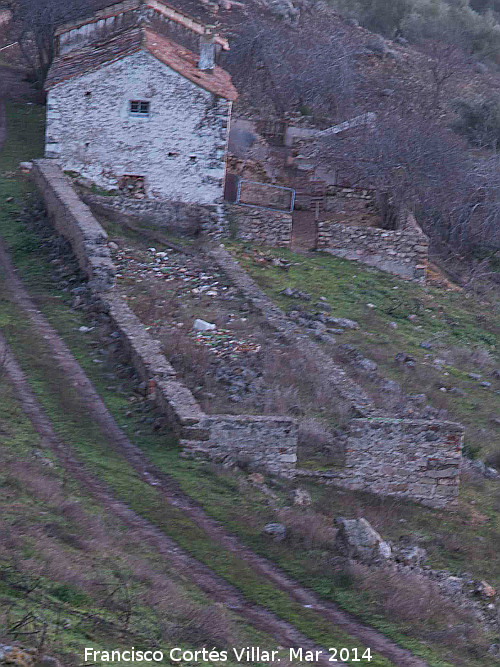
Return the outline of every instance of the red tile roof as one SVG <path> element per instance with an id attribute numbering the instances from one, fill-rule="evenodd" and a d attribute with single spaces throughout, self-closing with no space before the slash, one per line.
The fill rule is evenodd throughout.
<path id="1" fill-rule="evenodd" d="M 214 94 L 232 101 L 237 100 L 238 94 L 231 82 L 230 75 L 217 65 L 212 71 L 199 70 L 197 66 L 198 55 L 147 27 L 141 27 L 127 30 L 111 38 L 90 44 L 57 57 L 54 61 L 46 81 L 47 90 L 55 85 L 98 69 L 102 66 L 127 57 L 142 50 L 147 51 L 161 62 L 197 85 Z"/>

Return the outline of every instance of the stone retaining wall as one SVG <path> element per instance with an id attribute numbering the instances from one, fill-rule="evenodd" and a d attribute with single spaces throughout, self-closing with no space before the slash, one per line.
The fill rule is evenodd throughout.
<path id="1" fill-rule="evenodd" d="M 123 346 L 140 378 L 148 383 L 148 394 L 166 416 L 171 426 L 178 435 L 185 456 L 201 456 L 226 463 L 244 462 L 254 467 L 286 477 L 293 477 L 295 468 L 297 444 L 297 420 L 281 417 L 258 417 L 243 415 L 208 415 L 204 413 L 192 394 L 177 376 L 174 369 L 162 354 L 159 343 L 150 336 L 140 321 L 113 287 L 115 271 L 106 243 L 107 235 L 85 204 L 80 201 L 70 181 L 52 160 L 36 160 L 33 167 L 33 177 L 45 200 L 50 220 L 57 231 L 70 243 L 82 269 L 88 277 L 93 290 L 120 336 Z M 103 266 L 108 270 L 102 273 Z"/>
<path id="2" fill-rule="evenodd" d="M 292 214 L 285 212 L 226 204 L 225 208 L 229 223 L 230 232 L 234 229 L 234 234 L 237 239 L 274 247 L 289 247 L 291 243 L 292 231 Z"/>
<path id="3" fill-rule="evenodd" d="M 107 234 L 94 218 L 89 208 L 80 199 L 61 170 L 52 160 L 40 160 L 33 163 L 32 177 L 43 196 L 50 221 L 58 232 L 68 240 L 72 247 L 81 269 L 87 277 L 92 288 L 99 292 L 112 289 L 115 281 L 115 270 L 107 243 L 108 238 Z"/>
<path id="4" fill-rule="evenodd" d="M 82 192 L 82 199 L 96 215 L 103 215 L 120 224 L 124 216 L 129 217 L 133 216 L 134 220 L 155 226 L 170 233 L 195 237 L 201 234 L 208 235 L 222 235 L 225 231 L 225 221 L 218 211 L 217 206 L 189 204 L 181 202 L 146 199 L 138 199 L 122 196 L 105 196 Z"/>
<path id="5" fill-rule="evenodd" d="M 425 278 L 428 259 L 428 239 L 423 233 L 419 233 L 415 230 L 387 230 L 369 227 L 360 227 L 345 225 L 329 221 L 319 221 L 318 226 L 318 237 L 317 246 L 318 250 L 323 250 L 335 256 L 357 261 L 409 280 L 424 282 Z"/>

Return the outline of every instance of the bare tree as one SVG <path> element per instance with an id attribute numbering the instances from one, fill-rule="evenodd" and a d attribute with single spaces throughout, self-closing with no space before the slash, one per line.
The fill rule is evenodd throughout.
<path id="1" fill-rule="evenodd" d="M 299 25 L 292 26 L 261 17 L 252 18 L 238 28 L 224 66 L 230 70 L 236 84 L 257 107 L 269 108 L 281 117 L 286 111 L 301 110 L 334 118 L 346 118 L 352 110 L 356 75 L 353 65 L 353 47 L 335 33 L 330 33 L 321 22 L 322 12 L 301 17 Z"/>
<path id="2" fill-rule="evenodd" d="M 77 17 L 91 12 L 90 0 L 18 0 L 14 7 L 13 21 L 17 29 L 17 38 L 22 53 L 33 73 L 37 85 L 42 89 L 55 53 L 55 32 L 58 26 Z"/>

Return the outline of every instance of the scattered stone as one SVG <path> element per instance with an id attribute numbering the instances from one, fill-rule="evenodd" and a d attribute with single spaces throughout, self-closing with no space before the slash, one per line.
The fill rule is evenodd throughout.
<path id="1" fill-rule="evenodd" d="M 480 374 L 474 373 L 470 373 L 469 372 L 468 377 L 476 381 L 479 381 L 482 377 L 482 375 Z"/>
<path id="2" fill-rule="evenodd" d="M 34 663 L 33 656 L 27 651 L 16 646 L 12 646 L 3 644 L 0 644 L 0 665 L 10 665 L 13 667 L 33 667 Z"/>
<path id="3" fill-rule="evenodd" d="M 419 347 L 423 348 L 424 349 L 432 349 L 432 345 L 431 342 L 427 341 L 424 341 L 420 343 Z"/>
<path id="4" fill-rule="evenodd" d="M 412 321 L 416 321 L 418 319 L 416 314 L 412 314 L 408 316 L 408 320 Z"/>
<path id="5" fill-rule="evenodd" d="M 491 386 L 491 382 L 485 381 L 484 381 L 480 383 L 480 386 L 487 388 L 490 388 Z"/>
<path id="6" fill-rule="evenodd" d="M 311 300 L 311 295 L 305 292 L 295 289 L 288 287 L 281 291 L 280 294 L 291 298 L 309 301 Z"/>
<path id="7" fill-rule="evenodd" d="M 283 541 L 285 538 L 286 528 L 283 524 L 279 523 L 268 523 L 264 529 L 264 533 L 270 536 L 277 541 Z"/>
<path id="8" fill-rule="evenodd" d="M 292 491 L 290 495 L 292 501 L 295 506 L 302 507 L 311 506 L 312 500 L 310 494 L 306 489 L 301 488 L 297 488 Z"/>
<path id="9" fill-rule="evenodd" d="M 204 320 L 200 319 L 196 319 L 193 325 L 193 330 L 198 331 L 213 331 L 216 329 L 216 325 L 212 323 L 207 322 Z"/>
<path id="10" fill-rule="evenodd" d="M 359 323 L 355 321 L 345 318 L 327 317 L 327 323 L 337 327 L 340 327 L 346 329 L 350 329 L 354 330 L 359 329 Z"/>
<path id="11" fill-rule="evenodd" d="M 335 542 L 337 549 L 346 556 L 350 558 L 354 558 L 366 562 L 370 562 L 378 560 L 388 560 L 391 556 L 391 548 L 389 544 L 383 540 L 379 533 L 375 531 L 368 521 L 364 518 L 349 520 L 339 516 L 335 520 L 338 530 Z"/>
<path id="12" fill-rule="evenodd" d="M 460 388 L 454 387 L 452 387 L 449 391 L 449 393 L 451 393 L 455 395 L 463 397 L 464 396 L 466 396 L 466 392 Z"/>
<path id="13" fill-rule="evenodd" d="M 77 330 L 81 333 L 87 333 L 91 331 L 92 329 L 92 328 L 84 326 L 82 326 Z"/>
<path id="14" fill-rule="evenodd" d="M 390 322 L 389 325 L 390 328 L 395 330 L 396 328 L 397 330 L 398 326 L 396 322 Z"/>
<path id="15" fill-rule="evenodd" d="M 406 546 L 397 548 L 395 555 L 395 561 L 404 565 L 414 567 L 420 567 L 425 561 L 427 557 L 427 553 L 426 550 L 417 546 Z"/>

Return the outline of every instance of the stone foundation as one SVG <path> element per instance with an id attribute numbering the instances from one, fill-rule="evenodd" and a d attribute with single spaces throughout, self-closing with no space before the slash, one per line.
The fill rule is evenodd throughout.
<path id="1" fill-rule="evenodd" d="M 161 230 L 174 234 L 193 237 L 203 234 L 208 235 L 220 235 L 225 232 L 224 222 L 218 211 L 216 206 L 188 204 L 182 202 L 151 200 L 153 199 L 137 199 L 121 196 L 105 196 L 86 193 L 82 193 L 82 199 L 96 215 L 103 215 L 119 224 L 128 218 L 133 217 L 135 222 L 144 223 L 154 226 Z"/>
<path id="2" fill-rule="evenodd" d="M 229 220 L 229 228 L 239 240 L 275 247 L 289 247 L 291 243 L 292 231 L 292 214 L 284 211 L 278 211 L 226 204 L 225 207 L 226 215 Z"/>
<path id="3" fill-rule="evenodd" d="M 318 226 L 318 234 L 317 249 L 325 251 L 335 256 L 357 261 L 409 280 L 425 282 L 426 270 L 428 259 L 428 239 L 422 232 L 418 233 L 418 229 L 402 230 L 387 230 L 370 227 L 359 227 L 328 221 L 319 221 Z"/>

